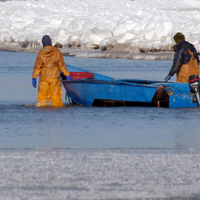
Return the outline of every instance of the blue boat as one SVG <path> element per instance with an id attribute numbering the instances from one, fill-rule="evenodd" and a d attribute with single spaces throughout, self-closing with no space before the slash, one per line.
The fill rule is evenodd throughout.
<path id="1" fill-rule="evenodd" d="M 194 82 L 192 79 L 191 83 L 196 88 L 191 88 L 191 85 L 187 83 L 165 82 L 161 81 L 141 80 L 133 79 L 123 79 L 117 80 L 110 77 L 95 73 L 90 72 L 85 70 L 68 65 L 68 70 L 69 70 L 73 80 L 61 80 L 64 87 L 68 96 L 73 103 L 81 105 L 92 106 L 101 106 L 105 107 L 120 106 L 137 106 L 160 107 L 178 108 L 191 107 L 199 107 L 199 87 L 200 83 L 198 77 L 192 78 L 199 81 Z M 84 76 L 79 76 L 82 74 Z"/>

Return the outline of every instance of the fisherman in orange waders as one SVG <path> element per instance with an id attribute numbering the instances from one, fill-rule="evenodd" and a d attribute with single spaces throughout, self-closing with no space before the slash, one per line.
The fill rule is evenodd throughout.
<path id="1" fill-rule="evenodd" d="M 166 77 L 165 79 L 166 83 L 175 73 L 177 73 L 176 82 L 187 83 L 188 83 L 188 79 L 190 75 L 194 75 L 195 74 L 199 76 L 199 60 L 196 49 L 195 48 L 192 44 L 186 41 L 185 42 L 185 37 L 182 33 L 178 32 L 178 33 L 174 35 L 174 39 L 176 43 L 176 44 L 174 47 L 175 54 L 174 57 L 173 65 L 169 73 Z"/>
<path id="2" fill-rule="evenodd" d="M 63 106 L 63 103 L 61 99 L 62 97 L 62 89 L 59 77 L 61 72 L 66 76 L 67 80 L 71 80 L 70 74 L 68 71 L 64 62 L 63 56 L 60 50 L 59 50 L 55 47 L 52 46 L 51 38 L 47 35 L 45 35 L 42 39 L 42 43 L 44 48 L 40 50 L 38 54 L 36 59 L 32 76 L 32 84 L 36 89 L 36 80 L 38 75 L 40 75 L 39 81 L 37 102 L 36 106 L 44 106 L 49 105 L 51 100 L 52 107 L 53 106 Z"/>

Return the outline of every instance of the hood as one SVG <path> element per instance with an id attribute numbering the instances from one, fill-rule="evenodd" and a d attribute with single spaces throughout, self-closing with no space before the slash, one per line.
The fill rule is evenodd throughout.
<path id="1" fill-rule="evenodd" d="M 42 56 L 49 57 L 53 56 L 55 52 L 57 49 L 56 47 L 50 46 L 45 46 L 41 51 L 41 53 L 44 55 Z"/>

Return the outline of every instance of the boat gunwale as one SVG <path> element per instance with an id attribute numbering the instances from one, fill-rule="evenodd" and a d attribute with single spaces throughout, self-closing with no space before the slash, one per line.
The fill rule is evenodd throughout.
<path id="1" fill-rule="evenodd" d="M 156 88 L 162 85 L 162 86 L 167 87 L 173 87 L 171 86 L 167 86 L 167 84 L 161 84 L 164 82 L 159 82 L 153 83 L 153 82 L 148 84 L 142 83 L 138 83 L 132 82 L 134 83 L 128 82 L 127 82 L 119 80 L 102 80 L 86 79 L 78 79 L 76 80 L 61 80 L 61 82 L 69 84 L 78 83 L 89 83 L 102 84 L 119 85 L 124 85 L 132 87 L 143 87 L 152 88 Z M 156 85 L 149 85 L 151 84 L 158 84 Z"/>

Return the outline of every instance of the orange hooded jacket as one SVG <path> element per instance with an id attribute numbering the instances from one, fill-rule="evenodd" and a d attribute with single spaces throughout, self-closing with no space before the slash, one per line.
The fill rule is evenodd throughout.
<path id="1" fill-rule="evenodd" d="M 55 47 L 49 46 L 45 46 L 44 48 L 40 50 L 36 59 L 32 76 L 32 78 L 37 78 L 37 77 L 40 73 L 40 81 L 44 80 L 48 78 L 59 78 L 60 74 L 60 70 L 62 71 L 65 76 L 69 76 L 70 74 L 67 69 L 64 61 L 63 56 L 60 50 L 59 50 Z"/>

